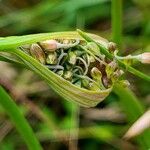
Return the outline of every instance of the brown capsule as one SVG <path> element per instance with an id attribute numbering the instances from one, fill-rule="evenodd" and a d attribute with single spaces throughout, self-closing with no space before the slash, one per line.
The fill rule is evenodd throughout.
<path id="1" fill-rule="evenodd" d="M 45 55 L 45 54 L 41 47 L 37 44 L 32 44 L 30 50 L 30 52 L 31 56 L 38 60 L 40 63 L 45 64 L 45 58 L 46 60 Z"/>

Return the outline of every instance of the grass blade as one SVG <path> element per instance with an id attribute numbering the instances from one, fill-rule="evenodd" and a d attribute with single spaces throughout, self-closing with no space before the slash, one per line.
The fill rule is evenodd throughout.
<path id="1" fill-rule="evenodd" d="M 112 38 L 114 42 L 118 44 L 119 47 L 121 47 L 122 43 L 122 0 L 112 0 L 111 3 L 112 1 L 111 8 L 111 18 L 112 18 L 111 23 L 112 25 L 111 24 L 112 28 Z"/>
<path id="2" fill-rule="evenodd" d="M 15 125 L 16 128 L 19 132 L 23 138 L 29 149 L 30 150 L 42 150 L 42 149 L 39 143 L 32 130 L 30 126 L 27 122 L 23 115 L 21 113 L 19 109 L 15 103 L 3 88 L 0 85 L 0 104 L 2 105 L 6 112 L 9 116 Z"/>
<path id="3" fill-rule="evenodd" d="M 124 87 L 118 85 L 114 87 L 114 91 L 118 96 L 120 100 L 120 103 L 119 103 L 121 107 L 127 116 L 130 126 L 132 124 L 144 113 L 145 109 L 144 107 L 135 96 L 132 92 L 132 91 L 127 88 L 122 88 Z M 146 150 L 150 148 L 150 144 L 149 140 L 150 136 L 150 130 L 146 131 L 148 132 L 143 132 L 143 134 L 139 135 L 136 139 L 140 145 L 143 150 Z"/>

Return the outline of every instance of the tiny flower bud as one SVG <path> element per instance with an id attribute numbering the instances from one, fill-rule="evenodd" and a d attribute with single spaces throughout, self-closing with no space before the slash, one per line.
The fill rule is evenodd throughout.
<path id="1" fill-rule="evenodd" d="M 40 44 L 42 47 L 42 49 L 43 47 L 45 51 L 53 52 L 54 51 L 57 49 L 57 41 L 55 40 L 48 40 L 40 42 Z"/>
<path id="2" fill-rule="evenodd" d="M 73 65 L 76 63 L 76 59 L 77 57 L 75 53 L 71 51 L 70 53 L 69 51 L 68 58 L 68 62 Z"/>
<path id="3" fill-rule="evenodd" d="M 48 53 L 48 55 L 46 59 L 46 63 L 49 64 L 57 64 L 57 54 L 54 52 L 50 52 L 52 53 Z"/>
<path id="4" fill-rule="evenodd" d="M 72 75 L 73 75 L 71 71 L 65 71 L 63 77 L 67 80 L 71 80 L 72 79 Z"/>
<path id="5" fill-rule="evenodd" d="M 140 61 L 145 64 L 150 64 L 150 52 L 144 52 L 146 53 L 142 53 L 140 56 Z"/>
<path id="6" fill-rule="evenodd" d="M 44 52 L 38 44 L 32 44 L 30 50 L 30 52 L 31 56 L 38 60 L 40 63 L 45 64 L 45 53 Z"/>

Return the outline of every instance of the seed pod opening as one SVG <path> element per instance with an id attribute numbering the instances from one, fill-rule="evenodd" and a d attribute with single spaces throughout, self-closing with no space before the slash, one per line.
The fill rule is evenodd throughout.
<path id="1" fill-rule="evenodd" d="M 47 72 L 46 76 L 49 80 L 50 86 L 60 95 L 66 99 L 73 101 L 83 106 L 88 107 L 92 107 L 96 105 L 108 96 L 112 89 L 113 83 L 119 79 L 120 75 L 118 75 L 120 70 L 116 63 L 107 59 L 100 51 L 98 46 L 94 43 L 88 42 L 83 39 L 78 33 L 74 32 L 67 32 L 62 34 L 56 33 L 48 39 L 35 42 L 30 45 L 36 44 L 44 54 L 45 64 L 41 66 L 45 66 L 45 71 Z M 108 48 L 108 41 L 102 38 L 95 35 L 89 35 L 93 38 L 98 42 L 107 48 Z M 21 50 L 27 51 L 22 44 Z M 37 60 L 43 64 L 39 59 L 39 57 L 33 57 Z M 115 69 L 110 68 L 115 66 Z M 43 74 L 40 76 L 44 76 Z"/>

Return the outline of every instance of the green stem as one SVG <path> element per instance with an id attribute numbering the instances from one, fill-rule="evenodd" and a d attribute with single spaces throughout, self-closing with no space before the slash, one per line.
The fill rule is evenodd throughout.
<path id="1" fill-rule="evenodd" d="M 74 150 L 77 150 L 78 148 L 78 136 L 79 132 L 78 134 L 79 130 L 78 132 L 79 128 L 79 111 L 80 107 L 76 104 L 74 103 L 70 103 L 71 109 L 71 117 L 70 124 L 71 122 L 70 129 L 70 136 L 69 145 L 69 149 L 72 149 L 72 146 Z"/>
<path id="2" fill-rule="evenodd" d="M 121 48 L 122 42 L 122 0 L 112 0 L 111 9 L 111 14 L 112 22 L 111 20 L 112 32 L 112 39 L 119 47 L 120 48 Z"/>
<path id="3" fill-rule="evenodd" d="M 3 88 L 0 85 L 0 103 L 3 107 L 15 125 L 17 130 L 18 130 L 22 137 L 26 143 L 28 147 L 29 150 L 42 150 L 42 149 L 39 142 L 38 141 L 33 132 L 32 129 L 24 117 L 15 103 Z"/>
<path id="4" fill-rule="evenodd" d="M 91 38 L 85 33 L 82 31 L 77 29 L 78 33 L 87 41 L 89 42 L 93 42 L 97 44 L 100 49 L 101 53 L 102 53 L 108 58 L 111 60 L 115 59 L 114 58 L 113 54 L 109 53 L 107 49 L 103 46 L 101 45 L 97 42 Z M 143 73 L 130 66 L 128 66 L 121 61 L 122 60 L 117 60 L 119 65 L 119 66 L 133 74 L 141 78 L 150 82 L 150 76 L 146 75 Z"/>

